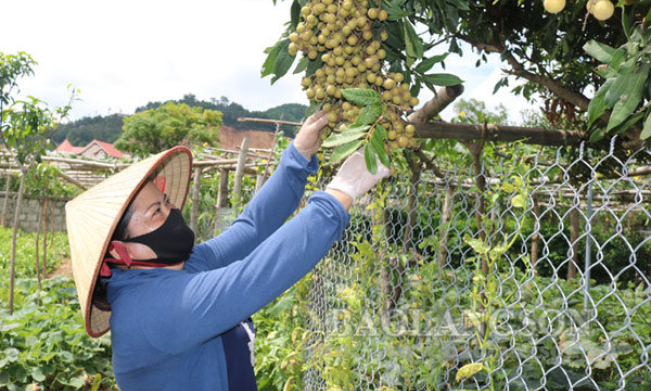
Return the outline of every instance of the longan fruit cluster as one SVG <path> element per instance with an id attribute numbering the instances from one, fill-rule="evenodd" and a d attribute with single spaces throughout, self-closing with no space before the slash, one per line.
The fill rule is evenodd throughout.
<path id="1" fill-rule="evenodd" d="M 373 89 L 379 93 L 386 108 L 376 123 L 383 125 L 387 131 L 387 149 L 394 150 L 400 148 L 418 146 L 414 137 L 415 128 L 400 117 L 419 103 L 418 98 L 411 95 L 409 86 L 401 73 L 386 72 L 384 64 L 387 53 L 380 43 L 388 38 L 388 33 L 382 24 L 389 17 L 386 10 L 369 7 L 369 0 L 312 0 L 301 9 L 302 20 L 297 24 L 295 32 L 290 34 L 289 54 L 295 56 L 299 51 L 310 60 L 316 60 L 320 57 L 322 64 L 314 73 L 302 79 L 302 84 L 308 99 L 321 103 L 324 110 L 328 112 L 329 123 L 320 136 L 324 139 L 333 131 L 338 131 L 337 126 L 342 122 L 354 122 L 361 110 L 359 106 L 343 99 L 341 90 L 349 88 Z"/>

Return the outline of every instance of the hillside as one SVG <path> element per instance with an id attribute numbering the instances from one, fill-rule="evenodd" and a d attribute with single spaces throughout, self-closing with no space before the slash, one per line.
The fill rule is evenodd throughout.
<path id="1" fill-rule="evenodd" d="M 234 142 L 240 136 L 230 136 L 240 130 L 270 132 L 275 132 L 275 127 L 270 124 L 245 123 L 236 121 L 240 117 L 249 117 L 273 119 L 283 119 L 287 121 L 300 122 L 304 116 L 307 106 L 299 104 L 283 104 L 264 111 L 252 111 L 235 102 L 231 102 L 228 98 L 223 97 L 218 100 L 214 98 L 209 101 L 197 100 L 193 94 L 187 94 L 182 99 L 173 101 L 212 110 L 220 110 L 223 114 L 223 123 L 227 129 L 229 144 Z M 123 119 L 127 116 L 122 114 L 112 114 L 104 116 L 87 117 L 68 123 L 59 125 L 53 135 L 53 141 L 57 145 L 67 138 L 74 146 L 84 146 L 94 139 L 112 143 L 116 141 L 122 132 Z M 167 102 L 149 102 L 143 106 L 137 108 L 135 112 L 139 112 L 156 107 Z M 285 126 L 281 128 L 287 136 L 293 136 L 294 128 Z M 259 132 L 252 132 L 253 135 Z M 274 136 L 270 135 L 269 140 Z"/>

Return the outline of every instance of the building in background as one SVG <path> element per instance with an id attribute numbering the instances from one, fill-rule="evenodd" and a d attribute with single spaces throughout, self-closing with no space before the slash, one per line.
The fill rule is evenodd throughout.
<path id="1" fill-rule="evenodd" d="M 116 148 L 110 143 L 97 140 L 93 140 L 84 147 L 74 147 L 66 138 L 60 145 L 55 148 L 54 152 L 61 152 L 69 154 L 72 154 L 95 160 L 102 160 L 108 157 L 118 159 L 128 156 Z"/>

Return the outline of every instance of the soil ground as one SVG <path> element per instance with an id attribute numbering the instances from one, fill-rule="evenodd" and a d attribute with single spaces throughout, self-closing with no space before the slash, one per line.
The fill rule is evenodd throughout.
<path id="1" fill-rule="evenodd" d="M 66 258 L 55 270 L 47 275 L 47 279 L 56 276 L 60 276 L 72 279 L 73 277 L 72 271 L 71 260 L 70 258 Z"/>

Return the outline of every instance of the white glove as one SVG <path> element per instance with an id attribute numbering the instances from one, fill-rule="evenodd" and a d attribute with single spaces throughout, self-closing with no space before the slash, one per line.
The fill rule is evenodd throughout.
<path id="1" fill-rule="evenodd" d="M 390 175 L 390 170 L 377 159 L 377 173 L 374 175 L 369 172 L 367 168 L 363 152 L 364 146 L 347 158 L 332 181 L 326 187 L 326 189 L 336 189 L 352 197 L 353 201 L 360 197 L 370 190 L 373 186 L 383 178 Z"/>
<path id="2" fill-rule="evenodd" d="M 314 154 L 318 151 L 322 142 L 319 136 L 323 127 L 328 124 L 328 114 L 324 111 L 319 111 L 308 117 L 295 137 L 294 142 L 294 147 L 309 161 Z"/>

